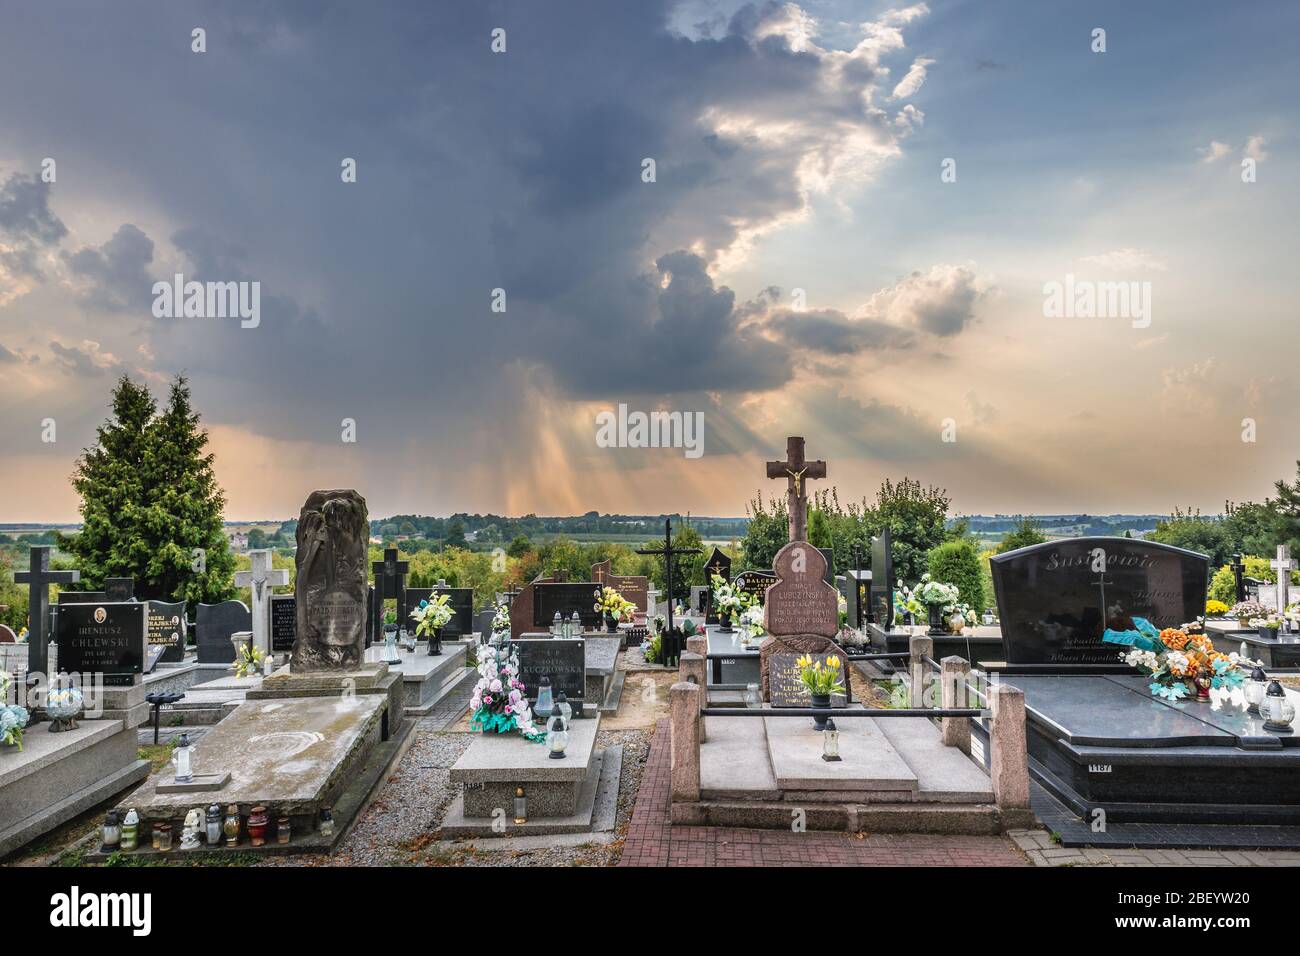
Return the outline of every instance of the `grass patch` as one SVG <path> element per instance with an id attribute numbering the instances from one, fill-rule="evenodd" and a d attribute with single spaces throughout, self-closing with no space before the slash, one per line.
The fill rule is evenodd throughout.
<path id="1" fill-rule="evenodd" d="M 157 772 L 171 762 L 174 743 L 142 745 L 138 749 L 138 759 L 150 761 L 152 774 Z"/>

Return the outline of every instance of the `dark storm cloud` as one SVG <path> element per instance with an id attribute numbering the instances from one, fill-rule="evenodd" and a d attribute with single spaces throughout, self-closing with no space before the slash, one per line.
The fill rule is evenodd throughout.
<path id="1" fill-rule="evenodd" d="M 120 226 L 111 238 L 99 247 L 87 247 L 62 255 L 70 273 L 89 283 L 80 295 L 84 302 L 105 310 L 118 312 L 146 308 L 152 299 L 151 288 L 154 280 L 148 271 L 154 252 L 154 242 L 134 224 L 127 223 Z"/>
<path id="2" fill-rule="evenodd" d="M 44 248 L 56 245 L 67 233 L 66 225 L 52 211 L 49 204 L 50 186 L 36 178 L 14 173 L 0 187 L 0 246 L 0 263 L 11 272 L 39 278 L 41 273 L 36 261 L 38 255 Z"/>
<path id="3" fill-rule="evenodd" d="M 68 253 L 67 266 L 132 333 L 143 319 L 158 372 L 188 370 L 209 420 L 244 425 L 276 438 L 335 437 L 343 415 L 366 421 L 366 441 L 409 442 L 433 421 L 467 447 L 481 424 L 517 414 L 503 376 L 534 373 L 561 398 L 763 391 L 790 381 L 793 342 L 774 343 L 705 267 L 745 229 L 799 211 L 807 196 L 799 172 L 810 153 L 829 165 L 846 135 L 888 151 L 894 141 L 888 117 L 866 107 L 862 87 L 875 76 L 867 59 L 791 51 L 783 36 L 758 34 L 779 5 L 753 5 L 704 38 L 688 39 L 666 29 L 670 2 L 448 3 L 237 3 L 68 8 L 56 2 L 29 9 L 20 28 L 0 34 L 0 82 L 13 89 L 33 74 L 57 74 L 42 98 L 5 97 L 0 103 L 0 124 L 30 156 L 60 141 L 61 189 L 73 169 L 90 169 L 123 222 L 161 222 L 161 230 L 124 225 L 107 242 Z M 261 282 L 262 322 L 255 330 L 222 320 L 150 319 L 147 300 L 151 282 L 170 279 L 175 266 L 193 280 Z M 46 205 L 35 204 L 43 232 L 63 228 Z M 208 53 L 190 52 L 190 30 L 206 27 Z M 357 159 L 357 183 L 340 182 L 340 161 Z M 490 33 L 507 29 L 507 53 L 491 53 Z M 128 355 L 141 343 L 106 340 L 103 350 Z M 489 311 L 495 288 L 507 290 L 507 312 Z M 642 182 L 642 160 L 656 160 L 656 182 Z M 144 303 L 130 296 L 143 278 Z"/>
<path id="4" fill-rule="evenodd" d="M 768 328 L 779 336 L 791 348 L 801 348 L 831 355 L 854 354 L 867 350 L 910 347 L 915 337 L 906 330 L 873 318 L 851 318 L 836 310 L 827 309 L 807 312 L 784 310 L 772 314 Z"/>

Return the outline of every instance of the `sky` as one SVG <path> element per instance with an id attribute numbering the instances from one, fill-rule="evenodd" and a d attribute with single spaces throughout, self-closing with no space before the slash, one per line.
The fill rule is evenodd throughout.
<path id="1" fill-rule="evenodd" d="M 803 435 L 844 502 L 906 475 L 948 490 L 957 513 L 1159 512 L 1264 498 L 1300 457 L 1295 188 L 1299 7 L 1289 3 L 846 2 L 744 3 L 717 0 L 378 2 L 45 3 L 0 8 L 0 412 L 0 521 L 75 521 L 78 501 L 68 480 L 124 373 L 164 395 L 174 374 L 188 375 L 233 520 L 293 517 L 314 488 L 356 487 L 373 514 L 668 512 L 741 516 L 752 497 L 784 489 L 764 477 L 764 460 L 784 457 L 786 435 Z M 256 319 L 171 312 L 155 283 L 257 283 Z M 602 438 L 601 419 L 625 414 L 676 413 L 703 426 L 693 447 L 644 447 Z"/>

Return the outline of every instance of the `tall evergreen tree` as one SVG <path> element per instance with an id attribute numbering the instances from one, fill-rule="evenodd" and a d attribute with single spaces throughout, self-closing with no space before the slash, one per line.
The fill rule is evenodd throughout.
<path id="1" fill-rule="evenodd" d="M 225 495 L 216 481 L 212 453 L 206 453 L 207 432 L 199 427 L 199 415 L 193 411 L 188 381 L 181 375 L 172 381 L 167 409 L 151 424 L 146 476 L 146 538 L 150 546 L 145 576 L 150 593 L 169 600 L 185 600 L 191 603 L 221 601 L 233 595 L 232 577 L 235 563 L 223 526 Z M 203 561 L 196 562 L 196 548 L 202 551 Z"/>
<path id="2" fill-rule="evenodd" d="M 1300 553 L 1300 461 L 1297 461 L 1297 478 L 1294 484 L 1288 484 L 1283 478 L 1276 482 L 1277 497 L 1274 505 L 1276 512 L 1274 527 L 1274 534 L 1277 544 L 1286 543 L 1294 553 Z M 1266 555 L 1272 553 L 1265 550 Z"/>
<path id="3" fill-rule="evenodd" d="M 157 406 L 146 386 L 136 384 L 124 375 L 118 382 L 112 397 L 112 417 L 98 428 L 96 445 L 83 450 L 71 482 L 81 498 L 82 530 L 63 543 L 63 547 L 76 556 L 81 574 L 80 588 L 87 590 L 101 590 L 107 577 L 134 576 L 140 584 L 141 573 L 147 562 L 147 545 L 140 532 L 144 511 L 144 480 L 150 424 Z"/>
<path id="4" fill-rule="evenodd" d="M 223 528 L 224 496 L 216 482 L 211 454 L 203 454 L 208 439 L 191 407 L 188 383 L 179 375 L 172 384 L 168 406 L 160 417 L 150 390 L 124 376 L 114 389 L 112 418 L 98 429 L 96 446 L 83 451 L 71 481 L 81 497 L 82 530 L 63 544 L 78 560 L 83 588 L 100 589 L 106 577 L 127 576 L 135 578 L 137 598 L 215 602 L 231 596 L 234 563 Z"/>

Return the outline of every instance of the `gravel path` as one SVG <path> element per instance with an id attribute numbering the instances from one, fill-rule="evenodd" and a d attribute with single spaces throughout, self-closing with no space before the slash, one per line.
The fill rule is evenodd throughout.
<path id="1" fill-rule="evenodd" d="M 335 854 L 264 859 L 262 865 L 297 866 L 400 866 L 417 865 L 450 866 L 608 866 L 617 864 L 649 747 L 650 733 L 644 730 L 601 731 L 596 739 L 599 746 L 622 744 L 623 750 L 615 839 L 609 844 L 551 845 L 533 849 L 490 849 L 491 841 L 440 841 L 439 826 L 456 793 L 449 782 L 449 769 L 472 742 L 471 734 L 424 729 L 421 725 L 409 749 Z"/>

